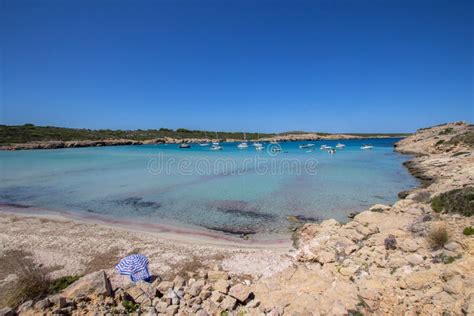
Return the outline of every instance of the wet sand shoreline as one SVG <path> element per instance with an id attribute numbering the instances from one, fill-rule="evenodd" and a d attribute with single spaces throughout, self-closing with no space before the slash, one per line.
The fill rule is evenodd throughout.
<path id="1" fill-rule="evenodd" d="M 276 248 L 291 249 L 290 233 L 286 234 L 274 234 L 268 235 L 260 234 L 254 235 L 250 239 L 223 233 L 215 232 L 205 229 L 200 229 L 183 225 L 149 223 L 137 220 L 115 219 L 108 217 L 95 214 L 86 214 L 74 212 L 50 210 L 42 208 L 28 206 L 5 204 L 0 204 L 0 213 L 14 216 L 25 217 L 35 217 L 61 221 L 72 221 L 84 224 L 99 225 L 111 228 L 120 229 L 143 233 L 151 234 L 161 238 L 191 243 L 205 244 L 217 246 L 244 248 Z"/>

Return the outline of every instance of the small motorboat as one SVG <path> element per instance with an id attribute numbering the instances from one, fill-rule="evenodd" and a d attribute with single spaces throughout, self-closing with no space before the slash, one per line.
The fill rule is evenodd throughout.
<path id="1" fill-rule="evenodd" d="M 301 149 L 310 148 L 316 145 L 310 143 L 308 144 L 300 145 L 299 148 Z"/>
<path id="2" fill-rule="evenodd" d="M 218 145 L 212 145 L 210 148 L 211 151 L 215 151 L 222 150 L 222 147 Z"/>
<path id="3" fill-rule="evenodd" d="M 339 148 L 343 148 L 346 146 L 344 144 L 340 143 L 339 143 L 334 147 Z"/>
<path id="4" fill-rule="evenodd" d="M 336 153 L 336 149 L 330 148 L 327 152 L 330 154 L 332 154 Z"/>
<path id="5" fill-rule="evenodd" d="M 320 146 L 321 151 L 322 150 L 326 150 L 332 148 L 329 146 L 324 144 Z"/>
<path id="6" fill-rule="evenodd" d="M 258 151 L 260 151 L 264 149 L 263 145 L 261 146 L 257 146 L 254 148 Z"/>
<path id="7" fill-rule="evenodd" d="M 206 147 L 204 146 L 209 146 L 209 143 L 200 143 L 199 146 Z"/>
<path id="8" fill-rule="evenodd" d="M 371 149 L 374 147 L 370 145 L 364 145 L 360 147 L 361 149 L 366 150 Z"/>
<path id="9" fill-rule="evenodd" d="M 186 143 L 183 143 L 178 146 L 180 147 L 178 148 L 185 149 L 191 148 L 191 145 Z"/>

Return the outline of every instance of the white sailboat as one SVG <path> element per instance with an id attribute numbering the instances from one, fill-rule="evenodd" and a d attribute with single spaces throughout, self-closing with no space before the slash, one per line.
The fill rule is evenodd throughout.
<path id="1" fill-rule="evenodd" d="M 246 140 L 246 133 L 244 133 L 244 142 L 240 143 L 237 147 L 240 149 L 244 149 L 248 148 L 248 144 Z"/>
<path id="2" fill-rule="evenodd" d="M 219 146 L 218 135 L 216 131 L 216 141 L 214 141 L 213 140 L 212 145 Z"/>
<path id="3" fill-rule="evenodd" d="M 360 147 L 361 149 L 366 150 L 371 149 L 374 147 L 370 145 L 364 145 Z"/>
<path id="4" fill-rule="evenodd" d="M 339 148 L 344 148 L 345 146 L 345 144 L 339 143 L 334 147 Z"/>
<path id="5" fill-rule="evenodd" d="M 211 151 L 217 151 L 222 150 L 222 147 L 219 145 L 212 145 L 210 148 Z"/>
<path id="6" fill-rule="evenodd" d="M 204 147 L 206 146 L 209 146 L 209 142 L 207 141 L 206 142 L 202 142 L 198 145 Z M 205 131 L 205 138 L 207 139 L 207 134 Z"/>
<path id="7" fill-rule="evenodd" d="M 257 141 L 253 143 L 253 146 L 258 148 L 259 147 L 263 147 L 263 144 L 258 141 L 258 133 L 257 135 Z"/>

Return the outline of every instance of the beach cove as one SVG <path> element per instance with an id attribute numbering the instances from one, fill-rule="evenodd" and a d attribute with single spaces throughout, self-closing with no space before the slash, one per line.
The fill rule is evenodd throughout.
<path id="1" fill-rule="evenodd" d="M 255 298 L 251 301 L 238 301 L 232 296 L 221 297 L 227 303 L 236 300 L 231 309 L 257 315 L 268 312 L 279 314 L 311 313 L 317 310 L 322 314 L 341 314 L 353 311 L 396 313 L 417 312 L 423 314 L 431 314 L 449 310 L 457 315 L 472 311 L 473 247 L 472 237 L 462 235 L 463 228 L 473 225 L 472 219 L 454 214 L 441 214 L 433 211 L 430 203 L 431 197 L 455 189 L 472 187 L 474 178 L 472 145 L 465 144 L 466 135 L 472 135 L 472 127 L 462 122 L 423 130 L 397 143 L 395 150 L 418 156 L 406 164 L 410 171 L 422 180 L 422 186 L 403 194 L 404 198 L 391 205 L 378 204 L 355 216 L 354 220 L 342 225 L 331 218 L 319 224 L 304 224 L 296 234 L 296 249 L 289 243 L 266 245 L 239 244 L 238 238 L 233 242 L 217 242 L 210 239 L 176 240 L 171 236 L 157 236 L 153 234 L 62 218 L 2 213 L 1 219 L 3 252 L 13 249 L 24 251 L 46 265 L 59 267 L 52 273 L 58 276 L 104 270 L 115 291 L 121 287 L 134 294 L 134 287 L 123 282 L 113 269 L 116 260 L 127 253 L 139 251 L 150 257 L 151 270 L 165 279 L 176 280 L 175 275 L 183 269 L 190 273 L 185 278 L 185 288 L 202 279 L 211 293 L 219 288 L 216 283 L 223 278 L 233 287 L 242 282 Z M 431 229 L 444 223 L 449 229 L 450 240 L 444 248 L 432 249 L 428 239 Z M 222 300 L 213 301 L 210 297 L 202 300 L 199 308 L 214 313 L 225 307 Z M 171 309 L 150 301 L 144 301 L 143 310 L 155 309 L 160 314 L 160 308 Z M 94 300 L 85 308 L 89 311 L 108 309 Z M 395 246 L 387 246 L 387 238 L 396 239 Z M 36 310 L 32 307 L 24 309 L 25 315 Z M 178 305 L 178 310 L 186 310 L 186 305 Z M 448 263 L 443 263 L 444 258 L 454 258 Z M 221 278 L 213 279 L 217 273 Z"/>

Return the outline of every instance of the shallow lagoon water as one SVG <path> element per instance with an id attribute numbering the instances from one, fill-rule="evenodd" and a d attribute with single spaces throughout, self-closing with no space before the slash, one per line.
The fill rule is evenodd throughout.
<path id="1" fill-rule="evenodd" d="M 340 140 L 346 147 L 332 155 L 318 148 L 323 143 L 334 147 L 339 141 L 315 141 L 312 152 L 298 147 L 307 142 L 285 142 L 278 145 L 265 144 L 265 151 L 256 151 L 250 142 L 248 149 L 238 150 L 235 143 L 224 143 L 222 151 L 213 151 L 194 143 L 190 149 L 179 149 L 177 144 L 82 148 L 4 152 L 0 152 L 1 172 L 0 203 L 36 207 L 59 212 L 64 211 L 87 215 L 96 215 L 106 218 L 159 224 L 178 225 L 237 233 L 277 234 L 288 232 L 288 223 L 287 217 L 291 215 L 312 220 L 332 218 L 345 222 L 349 213 L 362 210 L 375 203 L 391 204 L 397 200 L 397 193 L 419 184 L 401 164 L 410 157 L 393 152 L 393 145 L 399 139 Z M 371 150 L 360 150 L 362 143 L 369 143 L 375 147 Z M 282 151 L 273 151 L 279 146 Z"/>

